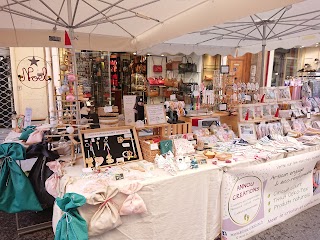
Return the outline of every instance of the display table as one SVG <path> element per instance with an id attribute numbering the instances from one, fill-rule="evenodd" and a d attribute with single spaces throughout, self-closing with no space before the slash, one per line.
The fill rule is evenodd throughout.
<path id="1" fill-rule="evenodd" d="M 208 165 L 200 165 L 198 169 L 191 169 L 183 172 L 179 172 L 176 176 L 172 176 L 162 170 L 157 169 L 152 172 L 155 177 L 147 177 L 147 173 L 141 175 L 144 180 L 138 180 L 144 185 L 138 193 L 145 202 L 148 212 L 147 214 L 124 216 L 121 217 L 123 224 L 117 228 L 97 237 L 90 237 L 90 239 L 107 239 L 118 240 L 133 239 L 140 240 L 171 239 L 178 240 L 195 239 L 212 240 L 220 234 L 220 187 L 222 179 L 222 170 L 215 166 L 207 164 Z M 110 185 L 115 185 L 120 187 L 130 183 L 131 181 L 127 179 L 116 181 L 109 181 L 104 177 L 92 179 L 84 177 L 80 177 L 82 166 L 79 162 L 80 165 L 65 168 L 66 172 L 61 182 L 67 182 L 65 192 L 74 192 L 82 194 L 89 181 L 108 181 Z M 79 208 L 80 214 L 89 222 L 96 209 L 90 205 L 85 205 Z M 62 213 L 59 208 L 55 205 L 53 216 L 53 229 L 55 230 Z M 123 199 L 120 193 L 113 200 L 117 205 L 121 206 Z"/>

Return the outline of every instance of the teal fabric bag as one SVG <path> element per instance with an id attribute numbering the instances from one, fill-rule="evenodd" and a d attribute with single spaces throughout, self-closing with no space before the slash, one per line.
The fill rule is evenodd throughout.
<path id="1" fill-rule="evenodd" d="M 172 140 L 162 140 L 164 141 L 160 141 L 160 150 L 161 154 L 165 154 L 169 152 L 169 151 L 173 152 L 173 145 Z"/>
<path id="2" fill-rule="evenodd" d="M 2 163 L 0 165 L 0 210 L 9 213 L 15 213 L 28 210 L 33 211 L 42 211 L 41 206 L 35 194 L 32 186 L 29 180 L 21 169 L 16 162 L 16 160 L 25 160 L 26 156 L 26 152 L 24 147 L 18 143 L 7 143 L 3 144 L 0 144 L 0 158 L 2 159 Z"/>
<path id="3" fill-rule="evenodd" d="M 35 131 L 36 126 L 29 126 L 23 129 L 21 134 L 19 138 L 19 140 L 23 140 L 26 141 L 31 133 Z"/>
<path id="4" fill-rule="evenodd" d="M 64 213 L 59 221 L 57 225 L 55 236 L 54 240 L 88 240 L 88 229 L 86 221 L 82 217 L 78 212 L 77 208 L 85 204 L 87 199 L 83 196 L 75 193 L 67 193 L 61 198 L 57 198 L 56 201 L 57 204 Z"/>

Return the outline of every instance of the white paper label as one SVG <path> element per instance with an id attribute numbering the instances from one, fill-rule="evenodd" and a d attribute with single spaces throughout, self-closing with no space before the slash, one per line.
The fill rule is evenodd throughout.
<path id="1" fill-rule="evenodd" d="M 126 134 L 124 134 L 124 138 L 132 138 L 132 134 L 130 133 Z"/>
<path id="2" fill-rule="evenodd" d="M 176 100 L 176 94 L 172 94 L 171 96 L 170 94 L 170 101 L 172 101 Z"/>
<path id="3" fill-rule="evenodd" d="M 157 143 L 152 143 L 154 144 L 150 144 L 150 150 L 155 150 L 159 149 L 159 148 Z"/>
<path id="4" fill-rule="evenodd" d="M 113 112 L 112 107 L 113 106 L 105 106 L 104 109 L 105 114 L 106 113 L 110 113 Z"/>
<path id="5" fill-rule="evenodd" d="M 130 147 L 130 143 L 122 143 L 122 146 L 125 147 Z"/>
<path id="6" fill-rule="evenodd" d="M 317 107 L 313 109 L 315 110 L 314 111 L 317 113 L 319 113 L 319 108 Z"/>

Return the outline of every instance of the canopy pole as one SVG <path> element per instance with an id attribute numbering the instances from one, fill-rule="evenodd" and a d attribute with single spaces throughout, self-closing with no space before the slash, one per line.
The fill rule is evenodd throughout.
<path id="1" fill-rule="evenodd" d="M 75 49 L 73 45 L 73 42 L 75 38 L 73 26 L 72 28 L 73 17 L 72 10 L 71 0 L 67 0 L 68 21 L 69 25 L 68 28 L 69 34 L 71 41 L 71 47 L 72 65 L 73 73 L 76 77 L 74 83 L 74 91 L 76 106 L 76 124 L 80 124 L 80 104 L 78 94 L 78 77 L 77 73 L 76 60 Z"/>
<path id="2" fill-rule="evenodd" d="M 265 57 L 266 41 L 266 30 L 267 26 L 266 24 L 268 23 L 264 23 L 263 25 L 262 42 L 262 54 L 261 71 L 261 75 L 260 79 L 261 85 L 262 87 L 264 83 L 264 75 L 265 61 Z"/>

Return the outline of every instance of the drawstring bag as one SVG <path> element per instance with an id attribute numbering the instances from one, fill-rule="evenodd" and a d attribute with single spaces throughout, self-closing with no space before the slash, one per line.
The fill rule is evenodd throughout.
<path id="1" fill-rule="evenodd" d="M 54 202 L 55 198 L 48 193 L 45 188 L 45 182 L 53 173 L 46 164 L 47 163 L 55 160 L 59 158 L 59 154 L 54 151 L 49 151 L 46 143 L 38 143 L 40 144 L 31 145 L 27 150 L 27 157 L 37 157 L 37 160 L 33 166 L 30 172 L 28 177 L 32 185 L 37 196 L 39 201 L 44 209 L 52 207 Z"/>
<path id="2" fill-rule="evenodd" d="M 55 198 L 57 198 L 59 195 L 59 188 L 60 178 L 62 175 L 61 164 L 58 162 L 60 161 L 53 161 L 46 163 L 46 164 L 53 173 L 45 182 L 45 186 L 46 190 L 49 194 Z"/>
<path id="3" fill-rule="evenodd" d="M 55 240 L 88 240 L 88 234 L 87 223 L 79 213 L 77 208 L 84 205 L 86 201 L 85 197 L 79 194 L 73 193 L 67 193 L 61 198 L 56 198 L 56 202 L 59 207 L 64 213 L 58 223 L 56 229 Z"/>
<path id="4" fill-rule="evenodd" d="M 91 219 L 89 225 L 89 235 L 92 236 L 100 235 L 117 227 L 122 224 L 120 217 L 119 212 L 115 204 L 112 199 L 114 197 L 119 193 L 118 189 L 113 187 L 109 186 L 101 190 L 97 190 L 91 193 L 90 197 L 87 197 L 87 204 L 92 205 L 100 205 L 98 209 L 94 214 Z"/>
<path id="5" fill-rule="evenodd" d="M 147 213 L 147 209 L 145 204 L 143 200 L 139 195 L 137 192 L 142 188 L 142 184 L 136 182 L 126 186 L 119 191 L 124 194 L 129 195 L 128 196 L 124 202 L 120 210 L 120 215 L 143 214 L 142 213 Z"/>
<path id="6" fill-rule="evenodd" d="M 23 211 L 42 211 L 41 206 L 35 194 L 30 182 L 24 173 L 21 169 L 16 162 L 16 160 L 26 160 L 26 155 L 25 148 L 21 144 L 17 143 L 6 143 L 0 145 L 0 158 L 2 159 L 2 163 L 0 165 L 0 210 L 9 213 L 17 213 Z"/>

